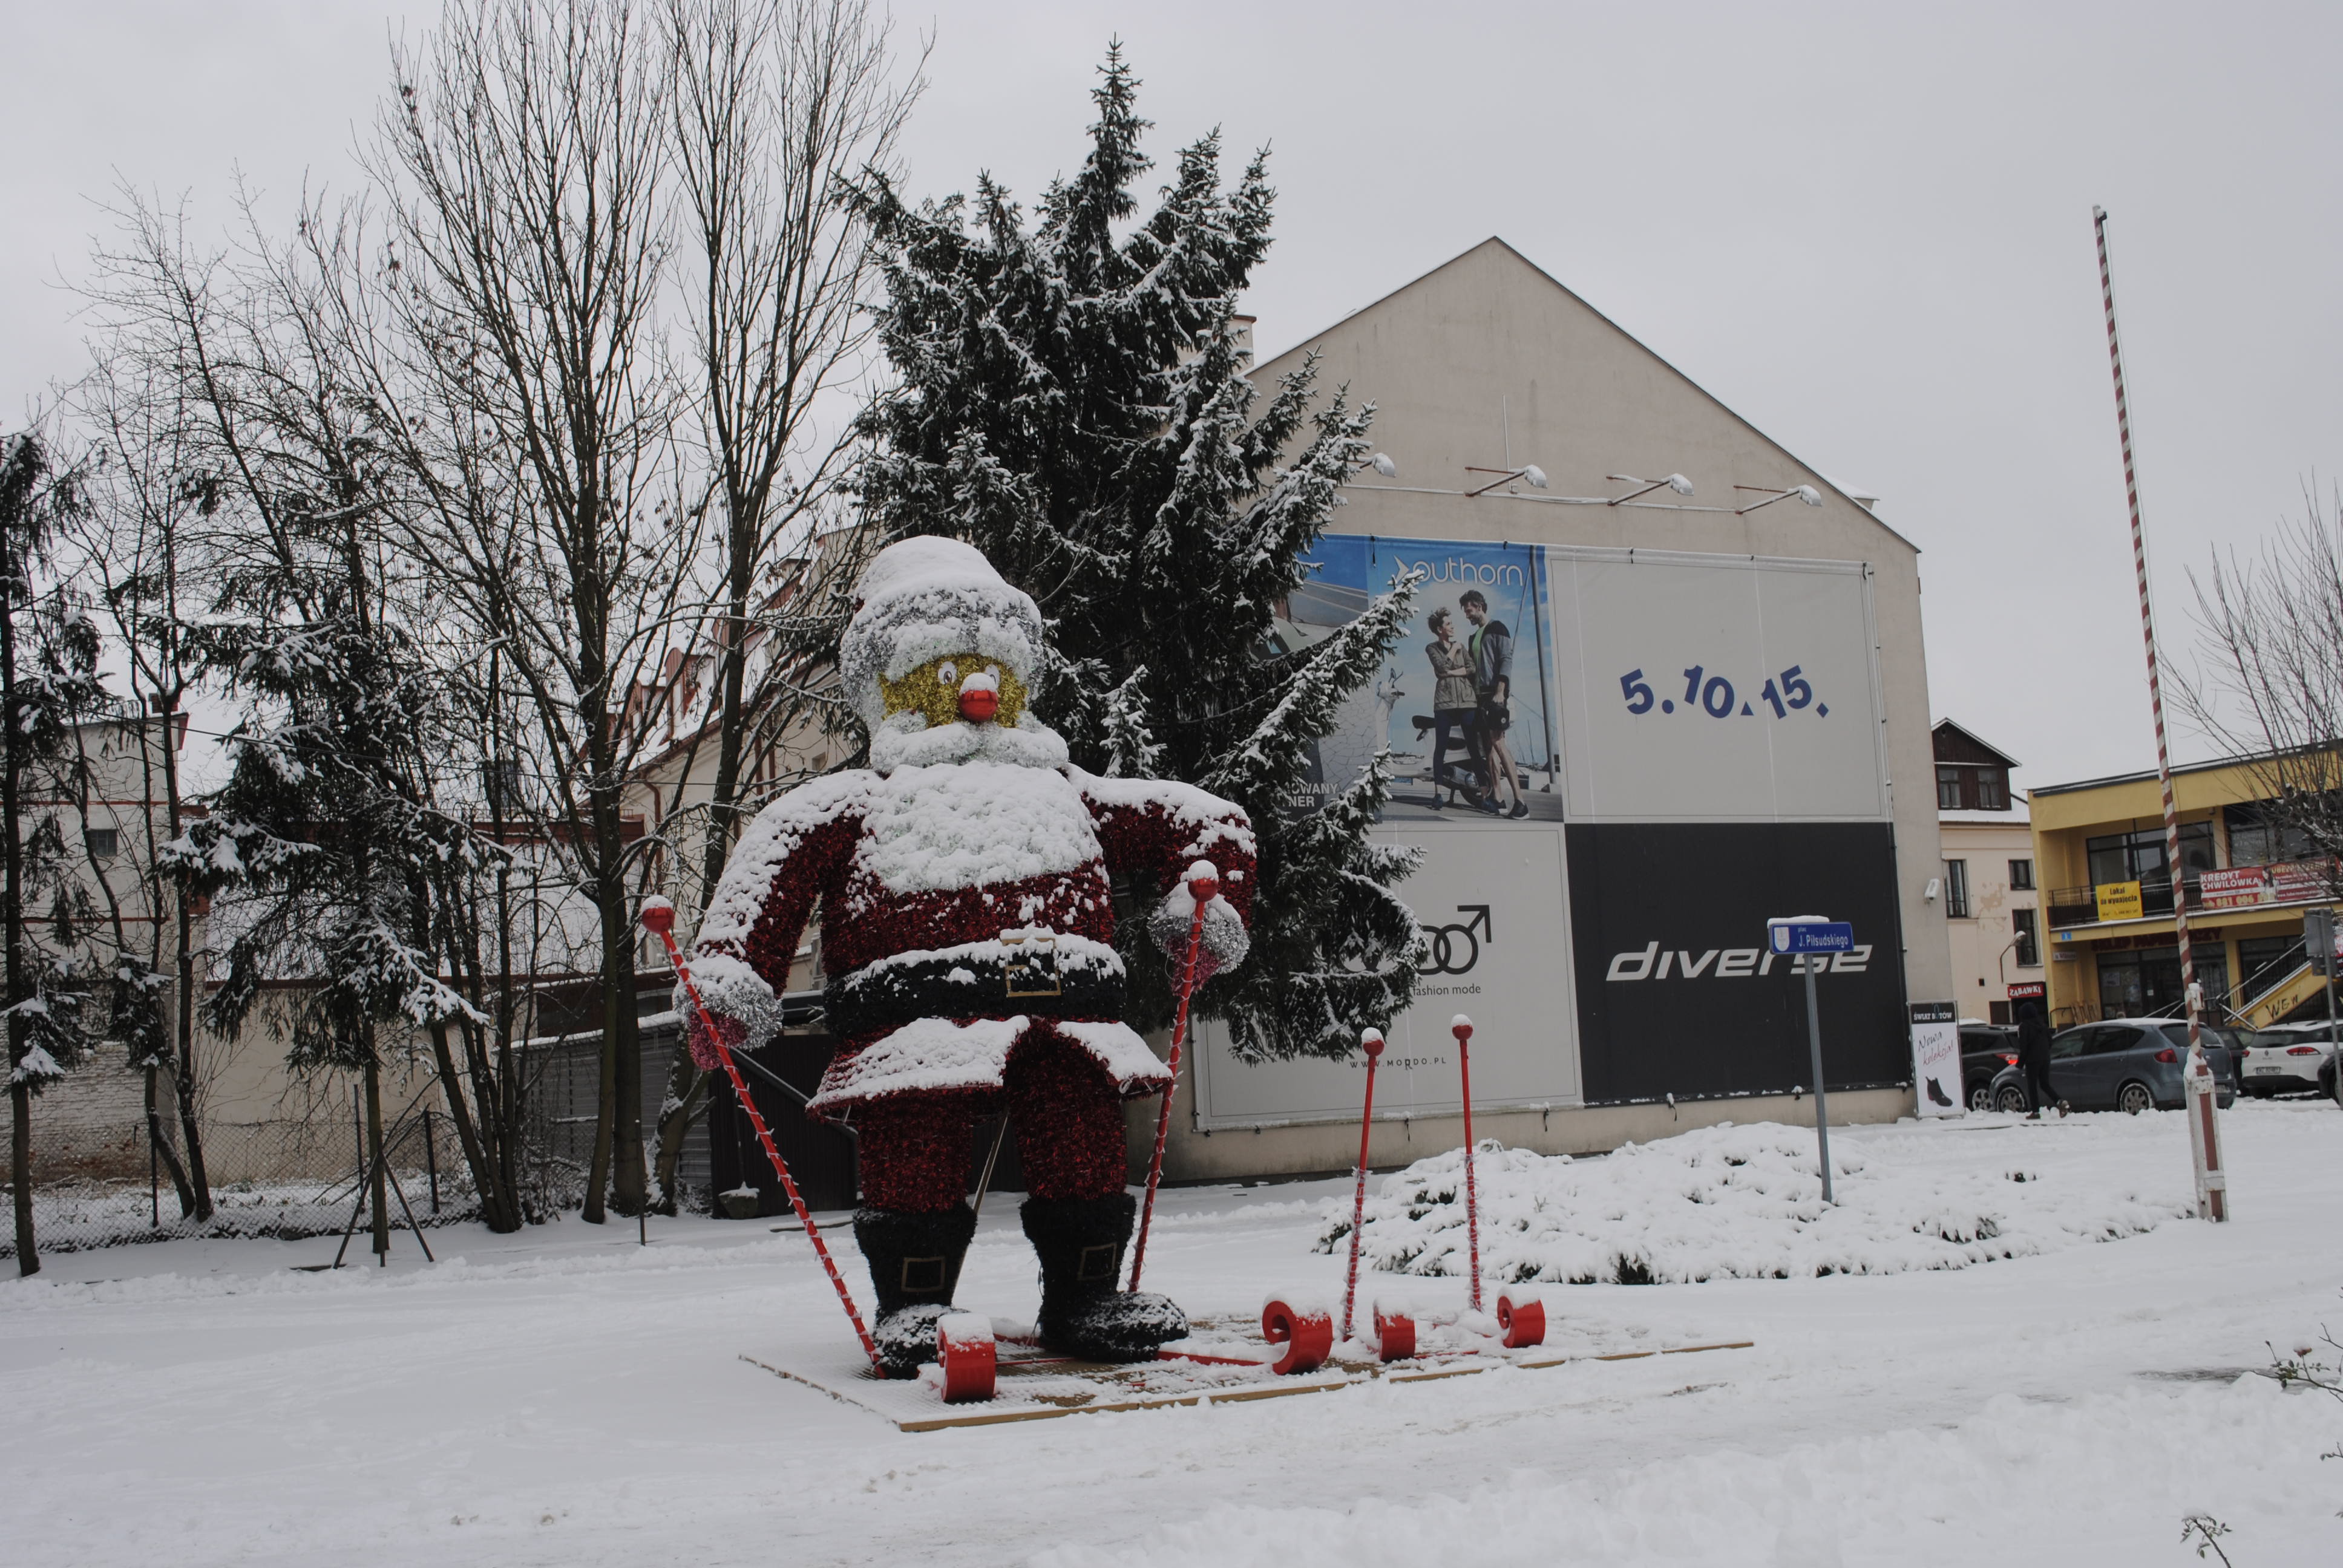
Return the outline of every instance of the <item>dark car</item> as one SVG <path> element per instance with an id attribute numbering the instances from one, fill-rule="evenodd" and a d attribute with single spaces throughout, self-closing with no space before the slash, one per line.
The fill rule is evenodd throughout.
<path id="1" fill-rule="evenodd" d="M 2138 1018 L 2109 1020 L 2074 1027 L 2054 1035 L 2051 1044 L 2050 1083 L 2060 1100 L 2075 1110 L 2118 1110 L 2136 1114 L 2148 1109 L 2177 1109 L 2184 1103 L 2183 1073 L 2188 1045 L 2187 1024 L 2169 1020 Z M 2238 1083 L 2236 1041 L 2221 1030 L 2207 1027 L 2201 1030 L 2207 1060 L 2215 1076 L 2217 1104 L 2225 1109 L 2234 1101 Z M 2007 1112 L 2026 1112 L 2032 1105 L 2022 1070 L 2013 1064 L 1996 1076 L 1992 1089 L 1994 1108 Z"/>
<path id="2" fill-rule="evenodd" d="M 2016 1065 L 2016 1030 L 2012 1026 L 1964 1021 L 1959 1027 L 1964 1092 L 1968 1111 L 1984 1113 L 1994 1109 L 1993 1081 L 2006 1067 Z"/>

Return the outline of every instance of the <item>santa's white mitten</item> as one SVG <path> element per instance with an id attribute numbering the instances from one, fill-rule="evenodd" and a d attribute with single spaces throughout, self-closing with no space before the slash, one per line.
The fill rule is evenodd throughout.
<path id="1" fill-rule="evenodd" d="M 1200 985 L 1213 975 L 1240 965 L 1249 950 L 1250 940 L 1242 915 L 1225 897 L 1216 894 L 1206 903 L 1197 957 L 1195 980 Z M 1193 897 L 1184 880 L 1172 889 L 1150 918 L 1150 935 L 1158 947 L 1172 960 L 1175 969 L 1184 960 L 1195 909 Z"/>

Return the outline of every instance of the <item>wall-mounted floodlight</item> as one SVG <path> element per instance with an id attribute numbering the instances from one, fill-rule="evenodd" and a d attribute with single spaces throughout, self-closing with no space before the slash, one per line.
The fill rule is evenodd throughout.
<path id="1" fill-rule="evenodd" d="M 1819 492 L 1814 486 L 1803 484 L 1787 489 L 1738 485 L 1733 487 L 1737 490 L 1754 491 L 1764 495 L 1765 498 L 1736 510 L 1735 515 L 1741 516 L 1795 496 L 1809 507 L 1820 507 L 1823 501 Z"/>
<path id="2" fill-rule="evenodd" d="M 1385 453 L 1377 452 L 1353 465 L 1353 473 L 1363 472 L 1370 468 L 1384 478 L 1396 477 L 1396 467 L 1393 459 Z"/>
<path id="3" fill-rule="evenodd" d="M 1694 493 L 1693 484 L 1684 475 L 1673 473 L 1657 481 L 1644 481 L 1634 477 L 1622 474 L 1612 474 L 1605 477 L 1611 482 L 1622 482 L 1642 487 L 1626 494 L 1607 500 L 1606 505 L 1614 507 L 1665 487 L 1680 496 L 1690 497 Z"/>
<path id="4" fill-rule="evenodd" d="M 1547 477 L 1537 465 L 1530 464 L 1517 468 L 1503 469 L 1466 466 L 1467 473 L 1495 474 L 1497 477 L 1465 494 L 1467 498 L 1479 496 L 1510 482 L 1525 479 L 1535 488 L 1544 489 L 1549 487 Z"/>

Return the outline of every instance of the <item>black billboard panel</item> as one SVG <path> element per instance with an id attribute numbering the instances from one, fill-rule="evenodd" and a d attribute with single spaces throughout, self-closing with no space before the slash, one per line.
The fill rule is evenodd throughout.
<path id="1" fill-rule="evenodd" d="M 1771 916 L 1817 914 L 1855 925 L 1856 950 L 1815 961 L 1826 1084 L 1831 1090 L 1900 1083 L 1910 1077 L 1893 830 L 1887 823 L 1570 824 L 1565 829 L 1584 1100 L 1590 1104 L 1784 1092 L 1812 1079 L 1800 961 L 1767 952 L 1765 921 Z"/>

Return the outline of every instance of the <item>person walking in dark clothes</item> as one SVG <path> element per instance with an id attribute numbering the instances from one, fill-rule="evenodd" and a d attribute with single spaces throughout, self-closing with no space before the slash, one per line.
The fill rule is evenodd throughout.
<path id="1" fill-rule="evenodd" d="M 2044 1108 L 2055 1104 L 2062 1117 L 2068 1109 L 2056 1096 L 2050 1081 L 2051 1033 L 2037 1001 L 2028 1000 L 2020 1004 L 2017 1041 L 2019 1062 L 2034 1107 L 2028 1120 L 2039 1120 Z"/>

